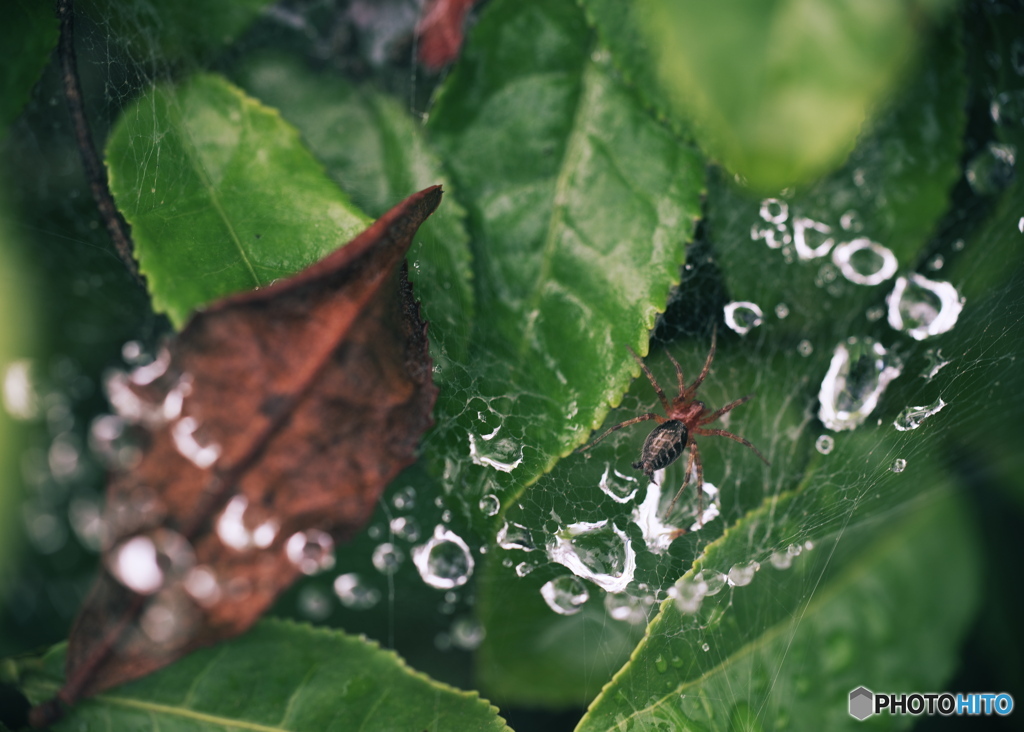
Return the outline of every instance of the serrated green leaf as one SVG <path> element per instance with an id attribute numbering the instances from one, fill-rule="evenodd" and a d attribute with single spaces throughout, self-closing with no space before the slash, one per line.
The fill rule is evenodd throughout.
<path id="1" fill-rule="evenodd" d="M 137 63 L 144 66 L 154 66 L 171 62 L 193 63 L 211 58 L 221 49 L 239 37 L 246 28 L 257 18 L 269 0 L 234 0 L 230 2 L 208 3 L 197 0 L 179 0 L 167 3 L 153 3 L 146 0 L 84 0 L 79 7 L 80 11 L 98 21 L 109 25 L 115 38 L 123 45 L 127 54 Z"/>
<path id="2" fill-rule="evenodd" d="M 295 124 L 332 179 L 350 196 L 355 204 L 372 216 L 379 216 L 411 193 L 435 184 L 444 185 L 444 203 L 420 229 L 410 253 L 410 275 L 430 326 L 429 334 L 435 346 L 435 360 L 448 359 L 464 362 L 468 336 L 474 313 L 470 253 L 464 221 L 465 213 L 435 154 L 427 146 L 421 128 L 394 99 L 367 88 L 358 88 L 336 76 L 311 73 L 294 60 L 283 56 L 263 56 L 250 61 L 236 73 L 241 83 L 254 96 L 279 109 L 285 118 Z"/>
<path id="3" fill-rule="evenodd" d="M 17 0 L 6 7 L 5 21 L 0 27 L 0 46 L 6 50 L 3 71 L 0 75 L 0 139 L 5 138 L 7 126 L 18 116 L 28 99 L 30 91 L 50 58 L 58 40 L 59 26 L 52 5 L 31 0 Z"/>
<path id="4" fill-rule="evenodd" d="M 146 276 L 155 309 L 169 314 L 174 325 L 181 326 L 192 310 L 228 293 L 259 287 L 303 269 L 351 239 L 370 222 L 335 185 L 303 145 L 296 130 L 271 109 L 251 98 L 219 76 L 202 74 L 179 86 L 158 85 L 123 113 L 108 142 L 106 154 L 111 189 L 122 213 L 131 226 L 141 272 Z"/>
<path id="5" fill-rule="evenodd" d="M 966 119 L 963 109 L 966 92 L 963 50 L 957 27 L 950 27 L 933 39 L 919 69 L 904 88 L 897 102 L 879 117 L 841 168 L 813 184 L 760 200 L 720 176 L 713 177 L 708 204 L 708 234 L 722 267 L 724 284 L 732 300 L 755 303 L 771 322 L 772 330 L 805 335 L 818 331 L 829 339 L 870 327 L 866 313 L 871 305 L 881 305 L 883 292 L 891 289 L 896 274 L 920 267 L 922 254 L 949 202 L 950 191 L 961 174 L 959 161 Z M 881 245 L 896 259 L 885 280 L 852 277 L 836 264 L 840 249 L 855 241 L 866 239 Z M 864 274 L 884 270 L 882 258 L 861 253 L 872 258 L 859 267 Z M 782 305 L 784 318 L 774 313 Z"/>
<path id="6" fill-rule="evenodd" d="M 468 368 L 452 364 L 467 392 L 441 396 L 441 410 L 459 417 L 429 443 L 438 461 L 456 465 L 462 474 L 446 476 L 467 485 L 465 500 L 473 508 L 483 492 L 515 485 L 502 499 L 508 502 L 580 441 L 620 397 L 635 367 L 626 346 L 645 351 L 646 335 L 677 276 L 699 207 L 704 165 L 698 155 L 649 117 L 599 54 L 592 54 L 592 40 L 579 11 L 571 2 L 499 2 L 489 6 L 441 92 L 427 127 L 447 161 L 467 207 L 474 250 L 477 316 Z"/>
<path id="7" fill-rule="evenodd" d="M 410 669 L 396 654 L 362 638 L 287 622 L 265 620 L 241 637 L 213 648 L 201 650 L 150 676 L 79 703 L 53 730 L 74 730 L 93 725 L 111 729 L 212 730 L 257 730 L 268 732 L 375 730 L 508 730 L 495 709 L 475 693 L 456 690 Z M 62 683 L 65 647 L 61 643 L 38 662 L 23 663 L 20 686 L 34 704 L 52 697 Z"/>
<path id="8" fill-rule="evenodd" d="M 848 693 L 862 685 L 879 692 L 940 691 L 953 669 L 960 640 L 977 603 L 978 565 L 974 539 L 963 520 L 962 507 L 948 488 L 930 490 L 892 514 L 876 514 L 876 520 L 843 522 L 780 570 L 764 561 L 748 586 L 725 587 L 715 595 L 705 597 L 697 613 L 681 612 L 673 600 L 667 601 L 632 658 L 591 707 L 577 729 L 581 732 L 621 729 L 621 725 L 726 730 L 741 722 L 748 728 L 855 729 L 860 723 L 848 714 Z M 728 571 L 732 556 L 750 557 L 748 543 L 762 517 L 740 523 L 707 549 L 700 568 Z M 786 551 L 786 537 L 778 536 L 780 549 Z"/>
<path id="9" fill-rule="evenodd" d="M 847 155 L 870 112 L 897 84 L 920 43 L 927 20 L 935 20 L 950 3 L 939 0 L 917 0 L 825 3 L 808 0 L 752 1 L 726 4 L 684 3 L 673 0 L 647 0 L 628 9 L 608 0 L 585 0 L 588 13 L 622 66 L 655 104 L 695 123 L 695 133 L 707 151 L 757 189 L 770 191 L 811 180 L 838 164 Z"/>

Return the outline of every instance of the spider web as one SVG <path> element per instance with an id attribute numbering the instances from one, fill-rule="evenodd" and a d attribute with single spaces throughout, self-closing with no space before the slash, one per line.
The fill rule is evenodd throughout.
<path id="1" fill-rule="evenodd" d="M 772 463 L 769 469 L 745 448 L 720 437 L 698 437 L 704 464 L 705 512 L 699 517 L 692 481 L 670 514 L 666 506 L 684 481 L 685 457 L 649 481 L 631 467 L 653 423 L 617 431 L 590 451 L 567 454 L 545 473 L 517 479 L 531 448 L 522 435 L 500 432 L 509 415 L 549 411 L 548 396 L 495 378 L 451 355 L 467 330 L 433 331 L 435 356 L 445 367 L 441 424 L 425 439 L 425 460 L 391 485 L 370 525 L 350 546 L 340 549 L 335 570 L 299 583 L 282 598 L 275 611 L 368 634 L 401 651 L 416 668 L 466 688 L 476 687 L 473 665 L 489 692 L 525 704 L 584 708 L 625 662 L 643 636 L 679 640 L 712 667 L 728 666 L 737 648 L 718 644 L 707 613 L 742 614 L 750 629 L 774 627 L 778 615 L 798 620 L 856 547 L 871 547 L 872 533 L 948 500 L 948 485 L 970 485 L 972 461 L 985 460 L 1012 477 L 987 477 L 982 486 L 1006 485 L 1019 503 L 1021 486 L 1010 461 L 1020 412 L 1021 279 L 1020 186 L 1003 146 L 1020 128 L 993 118 L 991 103 L 1018 89 L 992 70 L 977 73 L 990 84 L 970 101 L 963 176 L 925 248 L 898 262 L 900 272 L 875 285 L 863 285 L 833 251 L 805 259 L 796 246 L 822 247 L 828 230 L 838 241 L 857 238 L 856 204 L 817 190 L 755 199 L 718 174 L 712 181 L 706 215 L 654 337 L 648 364 L 671 400 L 676 389 L 670 352 L 692 381 L 705 361 L 712 323 L 719 323 L 719 352 L 698 396 L 714 409 L 748 393 L 755 396 L 715 425 L 751 440 Z M 122 273 L 96 221 L 64 117 L 56 70 L 51 66 L 8 142 L 7 157 L 24 182 L 20 192 L 8 191 L 11 239 L 28 261 L 43 326 L 33 359 L 26 352 L 6 365 L 5 404 L 28 427 L 19 465 L 25 556 L 7 587 L 2 653 L 60 640 L 97 567 L 104 464 L 104 372 L 145 364 L 169 328 Z M 224 56 L 219 49 L 202 67 L 231 68 L 233 57 L 270 44 L 336 73 L 374 83 L 395 96 L 413 119 L 425 111 L 438 80 L 411 70 L 417 2 L 285 3 L 270 6 Z M 168 60 L 157 48 L 161 29 L 145 11 L 114 16 L 101 9 L 79 18 L 80 69 L 96 137 L 101 141 L 124 107 L 151 84 L 184 77 L 194 60 Z M 947 331 L 918 340 L 893 323 L 887 295 L 911 273 L 953 286 L 966 303 Z M 849 407 L 892 378 L 855 429 L 828 428 L 819 404 L 833 359 L 845 349 L 856 365 L 837 403 Z M 749 699 L 755 716 L 767 718 L 768 700 L 779 678 L 798 678 L 803 662 L 777 651 L 763 691 L 732 687 L 730 703 Z M 604 427 L 661 408 L 652 387 L 641 376 L 609 415 Z M 754 247 L 770 250 L 776 258 L 771 276 L 735 279 L 735 258 Z M 831 327 L 810 330 L 812 316 L 786 297 L 788 283 L 817 290 Z M 675 655 L 635 658 L 633 664 L 675 667 Z M 872 170 L 866 161 L 841 173 L 851 181 Z M 867 200 L 899 194 L 856 185 Z M 668 599 L 661 625 L 647 627 Z M 936 302 L 918 290 L 920 309 Z M 778 590 L 772 572 L 792 583 Z M 1020 60 L 1006 50 L 1005 69 Z M 767 604 L 753 609 L 743 593 Z M 109 40 L 129 36 L 127 47 Z"/>

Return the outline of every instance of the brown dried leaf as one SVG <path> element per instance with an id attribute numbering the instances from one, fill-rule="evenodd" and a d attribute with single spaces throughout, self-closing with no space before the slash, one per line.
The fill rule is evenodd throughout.
<path id="1" fill-rule="evenodd" d="M 418 53 L 418 60 L 428 68 L 436 70 L 446 66 L 457 58 L 463 41 L 465 19 L 476 0 L 427 0 L 422 17 L 416 28 L 416 34 L 419 42 Z"/>
<path id="2" fill-rule="evenodd" d="M 264 289 L 228 297 L 197 313 L 154 363 L 111 382 L 111 398 L 118 410 L 144 426 L 146 441 L 140 463 L 109 483 L 105 517 L 107 537 L 103 570 L 71 630 L 65 684 L 57 698 L 67 704 L 154 671 L 193 650 L 244 632 L 302 572 L 312 573 L 333 564 L 333 543 L 347 540 L 367 522 L 385 485 L 414 459 L 418 440 L 430 424 L 436 389 L 432 383 L 426 331 L 401 264 L 418 227 L 438 205 L 442 190 L 435 186 L 409 197 L 347 245 L 299 274 Z"/>

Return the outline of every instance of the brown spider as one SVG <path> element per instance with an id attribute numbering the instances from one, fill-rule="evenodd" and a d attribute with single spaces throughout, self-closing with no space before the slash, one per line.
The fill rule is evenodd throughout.
<path id="1" fill-rule="evenodd" d="M 767 465 L 771 465 L 755 446 L 745 439 L 722 429 L 705 429 L 704 425 L 712 423 L 736 407 L 751 399 L 753 395 L 744 396 L 711 413 L 703 402 L 695 399 L 697 390 L 709 372 L 715 354 L 717 329 L 713 332 L 711 348 L 701 373 L 690 386 L 686 387 L 681 366 L 671 354 L 667 354 L 676 369 L 679 393 L 671 403 L 647 366 L 631 348 L 628 349 L 653 386 L 663 406 L 666 417 L 653 413 L 647 413 L 613 426 L 582 449 L 588 450 L 613 432 L 640 422 L 654 420 L 660 424 L 645 439 L 639 461 L 632 464 L 632 468 L 640 470 L 652 482 L 654 472 L 671 464 L 689 447 L 689 455 L 683 483 L 666 510 L 668 516 L 690 479 L 695 464 L 699 516 L 703 511 L 703 468 L 695 436 L 709 435 L 727 437 L 751 449 Z"/>

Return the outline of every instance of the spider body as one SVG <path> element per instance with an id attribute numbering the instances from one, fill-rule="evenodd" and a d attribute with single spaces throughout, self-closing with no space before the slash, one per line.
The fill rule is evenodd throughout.
<path id="1" fill-rule="evenodd" d="M 639 461 L 632 464 L 633 468 L 639 470 L 651 481 L 656 471 L 668 466 L 689 449 L 689 454 L 683 483 L 667 508 L 666 515 L 670 513 L 688 483 L 695 467 L 699 510 L 702 514 L 703 482 L 703 467 L 699 450 L 694 438 L 698 436 L 723 436 L 748 447 L 766 464 L 770 464 L 755 446 L 745 439 L 723 429 L 705 427 L 753 397 L 748 395 L 735 400 L 714 412 L 695 397 L 699 387 L 709 373 L 716 349 L 717 331 L 713 333 L 711 348 L 700 374 L 692 384 L 686 386 L 681 365 L 669 354 L 669 358 L 675 367 L 678 385 L 678 394 L 671 402 L 644 362 L 629 348 L 631 353 L 654 388 L 665 412 L 665 416 L 654 413 L 647 413 L 613 426 L 582 449 L 587 450 L 615 431 L 649 419 L 659 423 L 645 440 Z"/>

